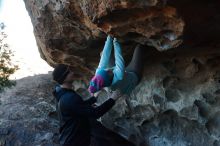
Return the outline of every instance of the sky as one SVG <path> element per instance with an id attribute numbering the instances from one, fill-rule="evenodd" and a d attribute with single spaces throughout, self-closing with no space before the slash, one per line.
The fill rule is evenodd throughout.
<path id="1" fill-rule="evenodd" d="M 26 10 L 23 0 L 0 0 L 0 22 L 4 22 L 6 26 L 5 31 L 8 36 L 7 41 L 12 51 L 14 51 L 14 55 L 13 62 L 14 62 L 19 65 L 20 69 L 10 78 L 13 79 L 19 79 L 27 76 L 31 76 L 39 74 L 43 74 L 47 73 L 53 69 L 42 59 L 40 57 L 34 36 L 33 31 L 33 26 L 32 26 L 30 18 L 27 11 Z"/>

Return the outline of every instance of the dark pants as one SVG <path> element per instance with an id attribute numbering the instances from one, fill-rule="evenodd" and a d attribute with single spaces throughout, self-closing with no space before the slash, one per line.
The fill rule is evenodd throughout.
<path id="1" fill-rule="evenodd" d="M 135 146 L 134 144 L 128 141 L 124 138 L 118 134 L 110 130 L 105 127 L 99 122 L 95 120 L 91 120 L 91 146 Z"/>
<path id="2" fill-rule="evenodd" d="M 144 66 L 144 61 L 143 57 L 144 53 L 144 49 L 143 46 L 139 45 L 137 45 L 134 51 L 132 59 L 129 64 L 126 68 L 126 71 L 128 71 L 136 73 L 139 79 L 139 81 L 141 80 L 143 72 Z"/>

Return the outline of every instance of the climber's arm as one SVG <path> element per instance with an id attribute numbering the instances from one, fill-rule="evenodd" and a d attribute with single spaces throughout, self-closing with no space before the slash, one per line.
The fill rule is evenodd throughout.
<path id="1" fill-rule="evenodd" d="M 125 68 L 124 61 L 122 54 L 120 45 L 116 38 L 114 38 L 114 48 L 115 62 L 115 66 L 113 71 L 114 75 L 113 81 L 112 84 L 115 84 L 118 80 L 122 80 L 124 75 Z"/>
<path id="2" fill-rule="evenodd" d="M 99 68 L 103 69 L 107 68 L 109 62 L 112 49 L 112 41 L 113 43 L 112 38 L 111 36 L 108 36 L 106 41 L 105 44 L 101 57 L 98 67 Z"/>

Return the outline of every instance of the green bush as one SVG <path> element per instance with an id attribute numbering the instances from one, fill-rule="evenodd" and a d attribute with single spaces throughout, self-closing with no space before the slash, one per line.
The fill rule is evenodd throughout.
<path id="1" fill-rule="evenodd" d="M 11 58 L 13 56 L 13 52 L 10 50 L 9 46 L 6 42 L 6 40 L 7 36 L 3 30 L 5 26 L 2 22 L 0 25 L 0 92 L 2 92 L 5 87 L 10 87 L 14 85 L 15 85 L 15 81 L 13 81 L 9 80 L 10 75 L 14 73 L 17 69 L 18 71 L 18 66 L 13 64 L 12 65 Z"/>

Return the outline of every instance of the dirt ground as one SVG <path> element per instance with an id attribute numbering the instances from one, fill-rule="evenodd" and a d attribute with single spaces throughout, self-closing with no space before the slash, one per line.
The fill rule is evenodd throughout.
<path id="1" fill-rule="evenodd" d="M 58 132 L 58 128 L 59 124 L 56 118 L 55 111 L 55 101 L 51 93 L 53 89 L 54 84 L 51 78 L 51 73 L 43 74 L 32 76 L 27 77 L 17 80 L 17 84 L 13 87 L 5 90 L 4 92 L 0 94 L 0 146 L 53 146 L 57 145 Z"/>

